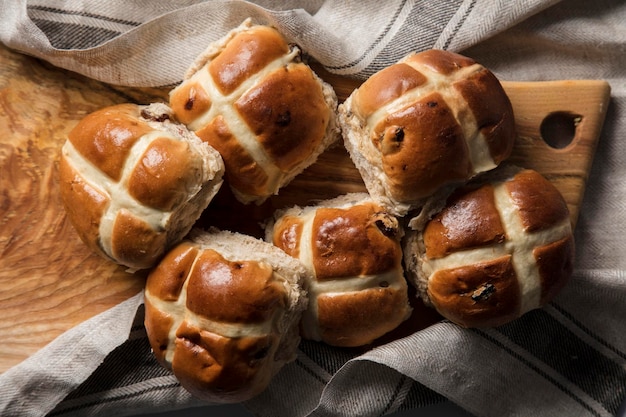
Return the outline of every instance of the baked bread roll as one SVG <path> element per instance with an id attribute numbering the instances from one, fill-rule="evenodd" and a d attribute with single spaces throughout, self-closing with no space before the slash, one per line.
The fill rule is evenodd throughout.
<path id="1" fill-rule="evenodd" d="M 299 341 L 298 324 L 307 299 L 301 285 L 306 271 L 300 263 L 269 243 L 242 234 L 213 230 L 205 233 L 194 228 L 189 238 L 171 250 L 149 275 L 145 290 L 145 325 L 151 346 L 158 361 L 164 366 L 171 369 L 184 388 L 199 398 L 218 403 L 230 403 L 244 401 L 262 392 L 276 372 L 286 363 L 295 359 Z"/>
<path id="2" fill-rule="evenodd" d="M 366 345 L 392 330 L 409 317 L 411 310 L 408 299 L 407 286 L 402 267 L 402 248 L 400 242 L 403 232 L 396 218 L 376 204 L 364 193 L 356 193 L 342 196 L 303 208 L 295 207 L 276 212 L 274 221 L 270 222 L 266 229 L 266 239 L 301 261 L 310 271 L 307 287 L 309 295 L 309 308 L 304 312 L 300 334 L 307 339 L 321 341 L 334 346 L 351 347 Z"/>
<path id="3" fill-rule="evenodd" d="M 517 169 L 511 172 L 507 169 L 486 181 L 461 188 L 451 195 L 445 207 L 428 222 L 422 230 L 408 230 L 404 255 L 409 278 L 417 287 L 425 301 L 436 308 L 441 315 L 463 327 L 489 327 L 502 325 L 548 303 L 567 282 L 573 272 L 574 241 L 568 208 L 562 196 L 554 185 L 537 172 L 529 169 Z"/>
<path id="4" fill-rule="evenodd" d="M 171 110 L 163 104 L 144 105 L 122 104 L 105 108 L 88 115 L 74 127 L 62 149 L 60 160 L 60 193 L 69 219 L 84 242 L 97 253 L 132 270 L 148 268 L 156 264 L 165 251 L 184 237 L 207 206 L 222 184 L 224 165 L 219 153 L 204 143 L 180 124 L 170 122 Z"/>
<path id="5" fill-rule="evenodd" d="M 328 146 L 339 138 L 339 129 L 336 122 L 337 97 L 331 86 L 319 78 L 301 59 L 301 51 L 294 45 L 289 45 L 277 30 L 267 26 L 253 26 L 249 19 L 222 39 L 213 43 L 188 72 L 184 81 L 170 93 L 170 104 L 177 117 L 199 136 L 219 151 L 225 161 L 227 182 L 238 200 L 244 203 L 262 203 L 315 161 Z"/>
<path id="6" fill-rule="evenodd" d="M 412 209 L 419 207 L 426 198 L 440 191 L 448 191 L 480 173 L 493 169 L 510 155 L 515 137 L 513 112 L 509 99 L 497 79 L 489 70 L 467 57 L 441 50 L 430 50 L 413 54 L 373 75 L 349 96 L 339 107 L 339 122 L 343 132 L 345 145 L 361 175 L 369 192 L 375 199 L 401 217 Z"/>

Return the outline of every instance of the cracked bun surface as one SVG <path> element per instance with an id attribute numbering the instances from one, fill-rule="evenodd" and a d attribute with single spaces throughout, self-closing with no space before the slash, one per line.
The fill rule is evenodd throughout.
<path id="1" fill-rule="evenodd" d="M 337 97 L 332 87 L 317 76 L 309 66 L 302 62 L 300 49 L 296 46 L 288 44 L 279 32 L 269 26 L 253 25 L 249 19 L 222 39 L 212 44 L 189 71 L 186 78 L 170 95 L 170 104 L 177 117 L 201 138 L 220 152 L 226 164 L 226 179 L 236 197 L 243 203 L 262 203 L 315 161 L 326 148 L 339 139 L 339 129 L 336 122 Z"/>
<path id="2" fill-rule="evenodd" d="M 88 115 L 74 127 L 62 149 L 60 160 L 60 192 L 69 219 L 82 239 L 92 250 L 117 263 L 135 270 L 149 268 L 156 264 L 165 251 L 180 241 L 188 232 L 220 188 L 224 171 L 224 164 L 219 153 L 190 132 L 185 126 L 171 121 L 171 110 L 163 104 L 144 106 L 133 104 L 121 104 L 102 109 Z"/>
<path id="3" fill-rule="evenodd" d="M 286 363 L 295 359 L 297 346 L 300 340 L 298 325 L 302 311 L 306 308 L 307 298 L 302 284 L 306 271 L 300 263 L 269 243 L 241 234 L 219 230 L 203 231 L 193 229 L 189 238 L 174 248 L 149 275 L 145 290 L 145 324 L 152 349 L 158 361 L 173 372 L 184 388 L 199 398 L 218 403 L 231 403 L 244 401 L 262 392 L 269 383 L 273 375 Z"/>
<path id="4" fill-rule="evenodd" d="M 479 173 L 493 169 L 510 155 L 515 137 L 513 110 L 508 97 L 497 79 L 489 70 L 467 57 L 442 50 L 429 50 L 413 54 L 371 76 L 339 106 L 339 119 L 344 137 L 344 142 L 371 195 L 398 215 L 404 215 L 412 209 L 419 207 L 425 199 L 443 189 L 460 185 Z"/>
<path id="5" fill-rule="evenodd" d="M 407 286 L 402 267 L 402 248 L 400 242 L 403 231 L 396 218 L 377 204 L 365 193 L 354 193 L 324 201 L 314 206 L 290 208 L 276 213 L 274 221 L 266 228 L 266 240 L 270 241 L 290 255 L 300 260 L 309 270 L 307 285 L 310 301 L 301 323 L 301 334 L 306 339 L 320 341 L 336 346 L 354 347 L 368 344 L 392 330 L 409 317 L 411 310 L 408 301 Z"/>
<path id="6" fill-rule="evenodd" d="M 568 208 L 562 196 L 553 184 L 536 171 L 528 169 L 505 169 L 503 174 L 459 189 L 449 197 L 444 208 L 433 216 L 423 229 L 408 231 L 405 249 L 405 260 L 410 278 L 426 302 L 435 307 L 441 315 L 456 323 L 466 327 L 490 327 L 502 325 L 548 303 L 568 281 L 573 271 L 574 255 L 574 240 Z"/>

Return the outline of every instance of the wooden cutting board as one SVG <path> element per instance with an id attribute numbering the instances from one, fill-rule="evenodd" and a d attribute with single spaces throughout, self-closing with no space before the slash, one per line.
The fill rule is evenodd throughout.
<path id="1" fill-rule="evenodd" d="M 57 192 L 58 153 L 68 131 L 87 114 L 105 106 L 130 101 L 145 103 L 166 100 L 168 91 L 164 89 L 142 89 L 120 88 L 94 81 L 9 50 L 0 45 L 0 318 L 0 373 L 31 355 L 66 330 L 140 292 L 143 287 L 145 274 L 133 275 L 91 253 L 82 243 L 66 218 Z M 609 85 L 603 81 L 556 81 L 552 82 L 503 82 L 513 104 L 519 135 L 512 160 L 517 164 L 538 170 L 555 183 L 567 200 L 575 223 L 610 96 Z M 317 163 L 305 171 L 277 196 L 261 206 L 244 206 L 236 202 L 225 186 L 199 221 L 200 226 L 213 225 L 259 236 L 261 231 L 257 222 L 267 217 L 276 208 L 292 204 L 306 204 L 310 201 L 365 189 L 358 173 L 343 147 L 339 145 L 323 154 Z M 334 86 L 340 99 L 344 99 L 358 85 L 356 81 L 332 75 L 320 70 L 319 74 Z M 542 134 L 551 141 L 567 146 L 559 148 L 550 147 L 542 138 Z M 422 323 L 417 317 L 413 328 Z"/>

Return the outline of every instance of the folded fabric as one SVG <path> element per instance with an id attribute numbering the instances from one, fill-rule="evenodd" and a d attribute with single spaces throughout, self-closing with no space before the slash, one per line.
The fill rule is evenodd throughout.
<path id="1" fill-rule="evenodd" d="M 553 303 L 502 327 L 485 330 L 467 330 L 445 321 L 362 354 L 313 342 L 301 342 L 297 360 L 282 369 L 266 391 L 244 405 L 257 416 L 375 416 L 449 400 L 478 416 L 613 416 L 626 396 L 626 223 L 626 41 L 626 4 L 620 0 L 599 0 L 590 5 L 584 0 L 557 1 L 455 0 L 445 2 L 409 1 L 234 1 L 154 1 L 146 8 L 144 2 L 84 0 L 79 3 L 17 0 L 0 0 L 0 40 L 7 46 L 65 68 L 108 83 L 136 86 L 167 86 L 179 82 L 187 67 L 204 47 L 249 16 L 259 22 L 274 25 L 330 71 L 342 75 L 364 78 L 410 52 L 434 47 L 462 52 L 482 63 L 503 80 L 606 79 L 612 87 L 612 99 L 576 228 L 577 260 L 574 277 Z M 138 295 L 67 332 L 30 358 L 0 376 L 0 416 L 62 416 L 129 415 L 203 405 L 187 393 L 152 357 L 143 326 L 142 294 Z"/>
<path id="2" fill-rule="evenodd" d="M 190 64 L 210 42 L 218 39 L 249 16 L 257 22 L 274 25 L 286 36 L 331 71 L 339 74 L 363 77 L 396 61 L 410 51 L 436 47 L 453 50 L 462 49 L 494 34 L 554 3 L 559 0 L 526 0 L 512 5 L 506 1 L 491 2 L 454 0 L 443 4 L 419 1 L 394 0 L 385 2 L 365 1 L 334 1 L 294 2 L 271 0 L 253 2 L 221 0 L 205 2 L 191 0 L 179 2 L 158 1 L 149 7 L 122 0 L 109 1 L 87 0 L 74 9 L 71 5 L 52 6 L 45 0 L 2 0 L 3 24 L 0 30 L 0 38 L 8 46 L 44 59 L 57 66 L 75 71 L 101 81 L 115 84 L 139 86 L 164 86 L 178 83 Z"/>

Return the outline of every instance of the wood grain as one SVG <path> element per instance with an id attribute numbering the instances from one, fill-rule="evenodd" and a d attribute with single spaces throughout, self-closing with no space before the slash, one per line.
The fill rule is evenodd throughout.
<path id="1" fill-rule="evenodd" d="M 166 100 L 168 90 L 121 88 L 100 83 L 0 47 L 0 317 L 0 373 L 20 362 L 68 329 L 132 296 L 142 290 L 146 274 L 131 274 L 91 253 L 82 243 L 67 220 L 58 194 L 57 179 L 57 156 L 66 134 L 85 115 L 105 106 L 128 101 L 146 103 Z M 567 200 L 575 223 L 609 99 L 609 85 L 602 81 L 557 81 L 542 83 L 514 82 L 503 83 L 513 102 L 519 136 L 512 159 L 516 164 L 537 169 L 557 185 Z M 236 202 L 225 186 L 199 221 L 198 226 L 214 225 L 256 235 L 262 233 L 258 224 L 277 208 L 293 204 L 303 204 L 349 192 L 365 190 L 362 180 L 343 147 L 339 145 L 331 149 L 280 193 L 261 206 L 244 206 Z M 573 137 L 571 145 L 560 149 L 551 148 L 542 138 L 542 122 L 556 111 L 556 129 L 544 129 L 544 134 Z M 334 86 L 340 99 L 344 99 L 359 83 L 327 73 L 316 67 L 320 75 Z M 409 327 L 425 323 L 417 318 Z"/>

